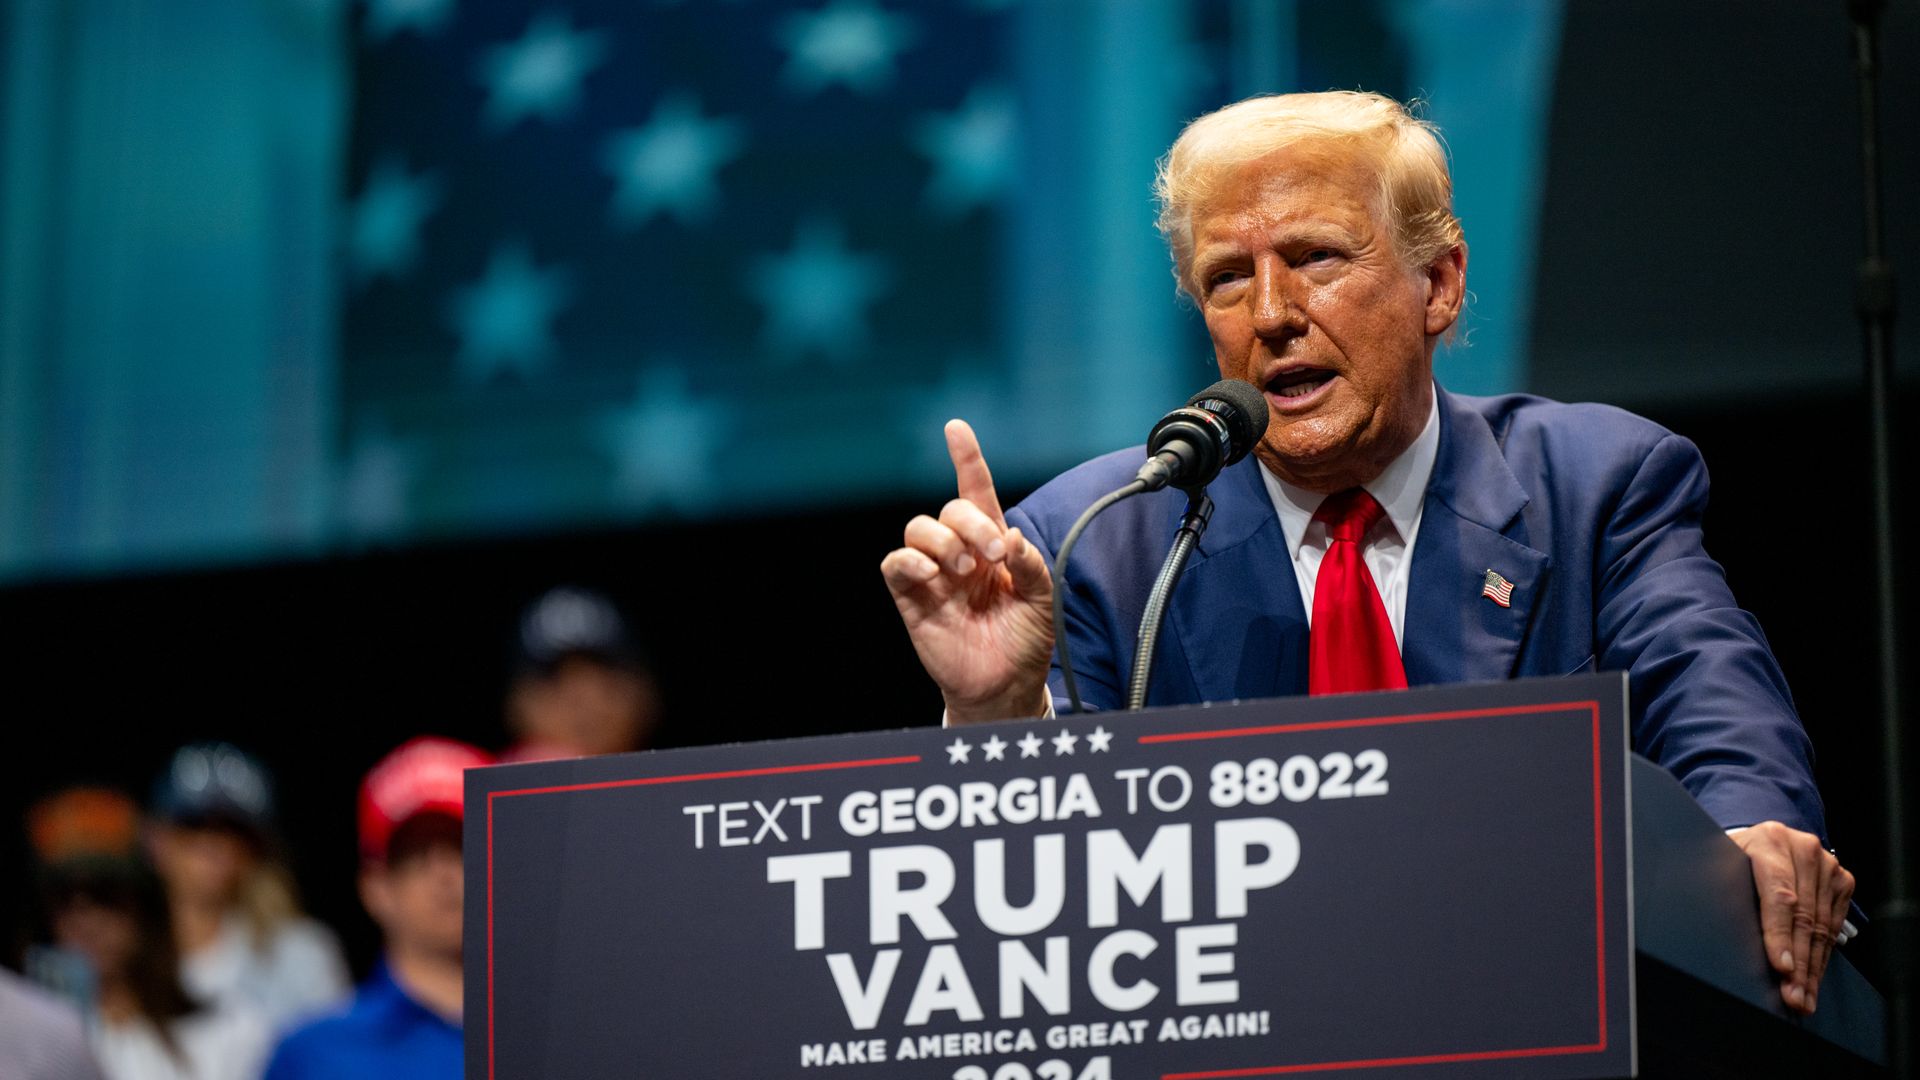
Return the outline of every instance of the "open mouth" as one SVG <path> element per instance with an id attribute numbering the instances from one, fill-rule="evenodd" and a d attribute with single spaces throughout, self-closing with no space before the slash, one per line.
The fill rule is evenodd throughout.
<path id="1" fill-rule="evenodd" d="M 1277 373 L 1266 382 L 1265 389 L 1268 394 L 1283 404 L 1304 402 L 1334 378 L 1335 373 L 1328 370 L 1304 367 L 1295 367 Z"/>

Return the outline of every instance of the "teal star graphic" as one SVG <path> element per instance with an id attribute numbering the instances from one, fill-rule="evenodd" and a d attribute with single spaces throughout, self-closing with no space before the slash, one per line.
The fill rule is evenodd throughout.
<path id="1" fill-rule="evenodd" d="M 391 436 L 383 427 L 370 427 L 357 434 L 339 476 L 338 501 L 339 523 L 350 536 L 368 539 L 392 536 L 405 532 L 409 514 L 408 503 L 417 464 L 417 451 Z"/>
<path id="2" fill-rule="evenodd" d="M 1029 397 L 1017 382 L 997 373 L 1001 365 L 990 354 L 970 348 L 951 352 L 945 362 L 946 377 L 926 390 L 902 395 L 898 408 L 889 411 L 900 426 L 894 429 L 905 451 L 902 466 L 913 476 L 932 486 L 950 485 L 954 478 L 953 464 L 942 433 L 947 420 L 962 418 L 972 426 L 989 459 L 1019 459 L 1026 451 L 1026 431 L 1036 423 L 1044 427 L 1055 421 L 1030 416 Z"/>
<path id="3" fill-rule="evenodd" d="M 1014 96 L 1003 86 L 989 84 L 974 88 L 956 111 L 926 116 L 915 126 L 913 145 L 932 160 L 935 170 L 926 192 L 926 200 L 933 208 L 948 214 L 957 214 L 996 199 L 1007 187 L 1012 176 L 1017 129 L 1017 114 Z"/>
<path id="4" fill-rule="evenodd" d="M 440 204 L 440 183 L 430 174 L 413 174 L 396 159 L 388 158 L 373 166 L 359 197 L 347 208 L 347 252 L 350 269 L 357 280 L 365 282 L 381 276 L 397 278 L 411 270 L 418 256 L 422 223 Z"/>
<path id="5" fill-rule="evenodd" d="M 603 62 L 608 51 L 604 33 L 572 30 L 566 16 L 547 13 L 534 18 L 519 41 L 487 50 L 479 63 L 479 75 L 490 90 L 483 114 L 486 125 L 501 132 L 534 115 L 553 123 L 563 119 L 577 107 L 581 84 L 588 73 Z"/>
<path id="6" fill-rule="evenodd" d="M 620 498 L 635 509 L 665 504 L 691 511 L 712 495 L 714 479 L 713 460 L 723 429 L 715 416 L 715 405 L 690 394 L 685 372 L 658 361 L 645 374 L 631 403 L 603 413 L 599 426 L 601 444 L 616 466 L 615 484 Z"/>
<path id="7" fill-rule="evenodd" d="M 744 124 L 729 118 L 703 118 L 697 101 L 691 94 L 681 93 L 662 98 L 644 126 L 615 133 L 607 143 L 602 162 L 619 180 L 613 208 L 618 221 L 633 228 L 646 224 L 656 213 L 672 213 L 683 225 L 693 225 L 710 217 L 720 194 L 713 173 L 740 154 L 745 143 Z"/>
<path id="8" fill-rule="evenodd" d="M 764 337 L 775 362 L 796 360 L 804 351 L 815 351 L 836 362 L 848 362 L 863 348 L 869 335 L 864 318 L 864 309 L 887 291 L 890 273 L 884 258 L 857 254 L 848 249 L 843 229 L 835 222 L 816 220 L 799 226 L 793 247 L 785 254 L 765 256 L 756 261 L 748 286 L 768 311 Z"/>
<path id="9" fill-rule="evenodd" d="M 451 12 L 452 0 L 369 0 L 364 28 L 367 36 L 376 41 L 383 41 L 402 30 L 411 30 L 424 36 L 438 31 L 446 22 Z"/>
<path id="10" fill-rule="evenodd" d="M 776 37 L 790 55 L 782 77 L 796 92 L 815 93 L 834 83 L 860 93 L 873 94 L 883 89 L 894 79 L 897 54 L 920 37 L 910 18 L 880 10 L 871 0 L 835 0 L 822 9 L 790 16 L 781 24 Z"/>
<path id="11" fill-rule="evenodd" d="M 538 269 L 520 245 L 505 245 L 495 250 L 481 279 L 458 292 L 449 307 L 449 320 L 462 342 L 456 361 L 469 383 L 485 384 L 502 371 L 515 371 L 523 378 L 531 378 L 547 365 L 554 351 L 550 323 L 571 292 L 564 269 Z"/>

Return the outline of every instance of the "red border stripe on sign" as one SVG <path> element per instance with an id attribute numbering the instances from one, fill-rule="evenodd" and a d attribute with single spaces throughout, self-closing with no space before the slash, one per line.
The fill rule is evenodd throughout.
<path id="1" fill-rule="evenodd" d="M 504 790 L 488 793 L 485 812 L 486 832 L 486 1000 L 487 1076 L 493 1080 L 496 1068 L 495 1019 L 493 807 L 495 799 L 530 795 L 579 792 L 775 775 L 914 764 L 923 760 L 919 754 L 902 756 L 698 773 Z"/>
<path id="2" fill-rule="evenodd" d="M 1408 1057 L 1302 1064 L 1187 1073 L 1164 1074 L 1161 1080 L 1206 1080 L 1291 1074 L 1324 1071 L 1341 1071 L 1367 1068 L 1454 1063 L 1472 1061 L 1552 1056 L 1580 1052 L 1595 1052 L 1605 1048 L 1603 1044 L 1598 1046 L 1529 1048 L 1496 1051 L 1441 1054 Z"/>
<path id="3" fill-rule="evenodd" d="M 1176 732 L 1141 736 L 1137 741 L 1143 745 L 1362 727 L 1381 726 L 1469 718 L 1483 718 L 1557 711 L 1592 710 L 1597 724 L 1599 704 L 1594 699 L 1533 705 L 1446 711 L 1328 721 L 1308 722 L 1191 732 Z"/>

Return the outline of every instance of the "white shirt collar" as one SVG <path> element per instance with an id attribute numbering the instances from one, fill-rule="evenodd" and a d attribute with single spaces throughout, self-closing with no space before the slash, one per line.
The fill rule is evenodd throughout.
<path id="1" fill-rule="evenodd" d="M 1438 391 L 1436 386 L 1425 426 L 1410 446 L 1363 488 L 1381 504 L 1389 521 L 1405 545 L 1411 545 L 1419 523 L 1425 493 L 1437 456 L 1439 435 L 1438 420 Z M 1326 496 L 1291 485 L 1262 465 L 1260 472 L 1280 520 L 1291 557 L 1297 558 L 1312 518 Z"/>

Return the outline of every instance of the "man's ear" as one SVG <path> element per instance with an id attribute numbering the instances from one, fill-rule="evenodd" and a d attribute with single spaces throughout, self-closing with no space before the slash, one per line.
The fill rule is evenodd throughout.
<path id="1" fill-rule="evenodd" d="M 1447 249 L 1425 268 L 1425 276 L 1428 287 L 1425 315 L 1424 332 L 1430 337 L 1442 334 L 1450 329 L 1458 319 L 1465 297 L 1464 283 L 1467 258 L 1467 250 L 1464 242 Z"/>
<path id="2" fill-rule="evenodd" d="M 535 730 L 537 721 L 551 709 L 550 703 L 554 695 L 554 679 L 545 675 L 525 674 L 518 677 L 508 692 L 505 710 L 506 724 L 510 733 L 517 738 L 536 742 L 549 737 L 548 733 Z"/>
<path id="3" fill-rule="evenodd" d="M 391 889 L 385 866 L 368 863 L 361 868 L 358 881 L 360 898 L 365 908 L 376 923 L 384 928 L 388 921 L 388 915 L 392 906 Z"/>

